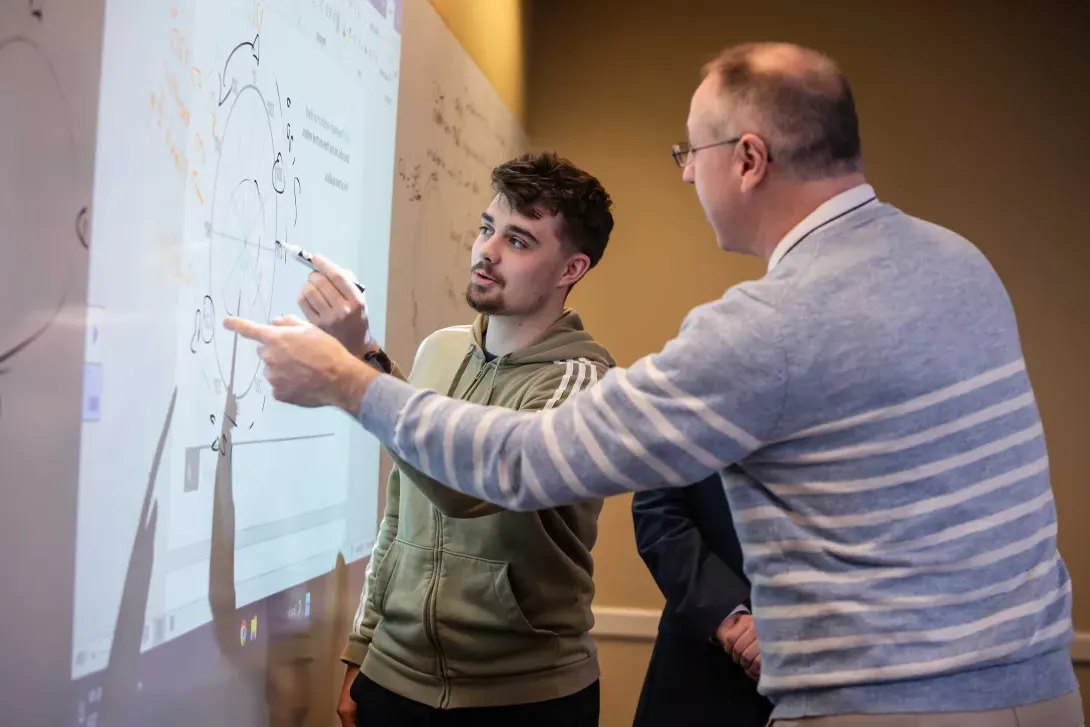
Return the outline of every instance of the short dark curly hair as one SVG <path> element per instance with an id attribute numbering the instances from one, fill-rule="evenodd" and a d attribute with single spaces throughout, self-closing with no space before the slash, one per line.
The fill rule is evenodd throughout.
<path id="1" fill-rule="evenodd" d="M 612 201 L 598 179 L 577 167 L 569 160 L 550 151 L 526 153 L 494 168 L 491 177 L 493 190 L 502 197 L 520 214 L 533 218 L 540 218 L 543 212 L 561 217 L 561 239 L 576 250 L 588 256 L 591 268 L 598 264 L 603 255 L 614 225 L 611 209 Z"/>

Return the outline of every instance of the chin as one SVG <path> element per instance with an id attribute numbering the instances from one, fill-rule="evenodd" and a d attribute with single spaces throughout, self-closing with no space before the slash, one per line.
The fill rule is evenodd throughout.
<path id="1" fill-rule="evenodd" d="M 476 312 L 488 315 L 494 315 L 501 314 L 504 309 L 503 302 L 498 296 L 492 297 L 481 294 L 477 286 L 471 284 L 467 290 L 465 297 L 466 303 Z"/>

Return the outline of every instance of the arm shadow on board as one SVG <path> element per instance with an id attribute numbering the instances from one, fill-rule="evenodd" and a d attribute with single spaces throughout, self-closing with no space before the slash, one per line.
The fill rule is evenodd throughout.
<path id="1" fill-rule="evenodd" d="M 340 677 L 333 672 L 339 664 L 340 636 L 347 631 L 351 614 L 346 600 L 349 574 L 343 553 L 338 554 L 326 598 L 322 599 L 327 607 L 315 611 L 318 617 L 301 624 L 266 616 L 267 651 L 247 649 L 240 643 L 238 631 L 238 608 L 235 575 L 236 522 L 233 489 L 233 451 L 230 433 L 237 415 L 237 401 L 234 394 L 234 353 L 220 435 L 214 488 L 209 576 L 209 598 L 215 642 L 222 656 L 242 678 L 264 690 L 270 727 L 299 727 L 336 724 L 337 691 L 331 689 L 340 683 Z"/>
<path id="2" fill-rule="evenodd" d="M 157 527 L 158 503 L 153 503 L 155 485 L 177 398 L 177 388 L 175 388 L 170 402 L 165 421 L 152 462 L 124 585 L 105 676 L 100 721 L 102 725 L 126 725 L 132 722 L 130 713 L 138 690 L 142 640 L 145 626 L 145 617 L 154 562 L 154 546 Z"/>

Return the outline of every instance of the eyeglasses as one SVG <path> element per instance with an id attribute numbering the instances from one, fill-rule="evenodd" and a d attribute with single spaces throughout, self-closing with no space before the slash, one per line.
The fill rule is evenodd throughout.
<path id="1" fill-rule="evenodd" d="M 684 169 L 697 151 L 709 148 L 738 143 L 741 139 L 741 135 L 727 140 L 712 143 L 697 147 L 692 147 L 686 142 L 679 143 L 673 145 L 671 153 L 674 160 L 678 167 Z M 770 151 L 767 155 L 767 162 L 772 163 L 772 157 Z"/>
<path id="2" fill-rule="evenodd" d="M 740 136 L 726 140 L 712 143 L 697 147 L 693 147 L 688 142 L 683 142 L 673 145 L 671 154 L 678 167 L 684 168 L 697 151 L 704 149 L 736 143 L 742 138 Z"/>

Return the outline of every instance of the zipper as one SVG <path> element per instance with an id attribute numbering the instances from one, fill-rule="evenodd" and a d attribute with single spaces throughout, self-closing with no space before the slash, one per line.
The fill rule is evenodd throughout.
<path id="1" fill-rule="evenodd" d="M 436 654 L 437 671 L 442 687 L 439 708 L 445 707 L 449 700 L 449 689 L 445 658 L 442 651 L 436 623 L 436 613 L 438 598 L 438 590 L 439 578 L 442 566 L 442 529 L 441 516 L 437 510 L 433 509 L 433 522 L 435 529 L 435 535 L 433 539 L 433 571 L 428 586 L 425 604 L 425 629 L 427 637 Z"/>
<path id="2" fill-rule="evenodd" d="M 443 517 L 437 509 L 433 508 L 433 521 L 435 532 L 433 543 L 434 567 L 426 596 L 425 613 L 425 626 L 427 637 L 436 654 L 437 670 L 441 685 L 439 708 L 444 709 L 448 707 L 451 699 L 451 688 L 446 659 L 438 633 L 436 613 L 438 598 L 438 588 L 443 562 L 444 543 L 443 534 Z M 463 367 L 452 381 L 447 393 L 448 397 L 466 399 L 480 381 L 484 379 L 490 366 L 489 361 L 485 363 L 460 397 L 455 394 L 464 368 L 464 361 Z"/>
<path id="3" fill-rule="evenodd" d="M 443 652 L 438 632 L 436 612 L 438 600 L 438 588 L 443 562 L 443 529 L 442 516 L 438 509 L 432 508 L 434 530 L 433 545 L 434 566 L 426 595 L 425 612 L 425 629 L 427 637 L 436 655 L 437 672 L 441 685 L 439 708 L 446 708 L 450 701 L 450 686 L 446 659 Z M 452 381 L 446 396 L 453 396 L 463 372 L 465 361 L 463 367 Z"/>

